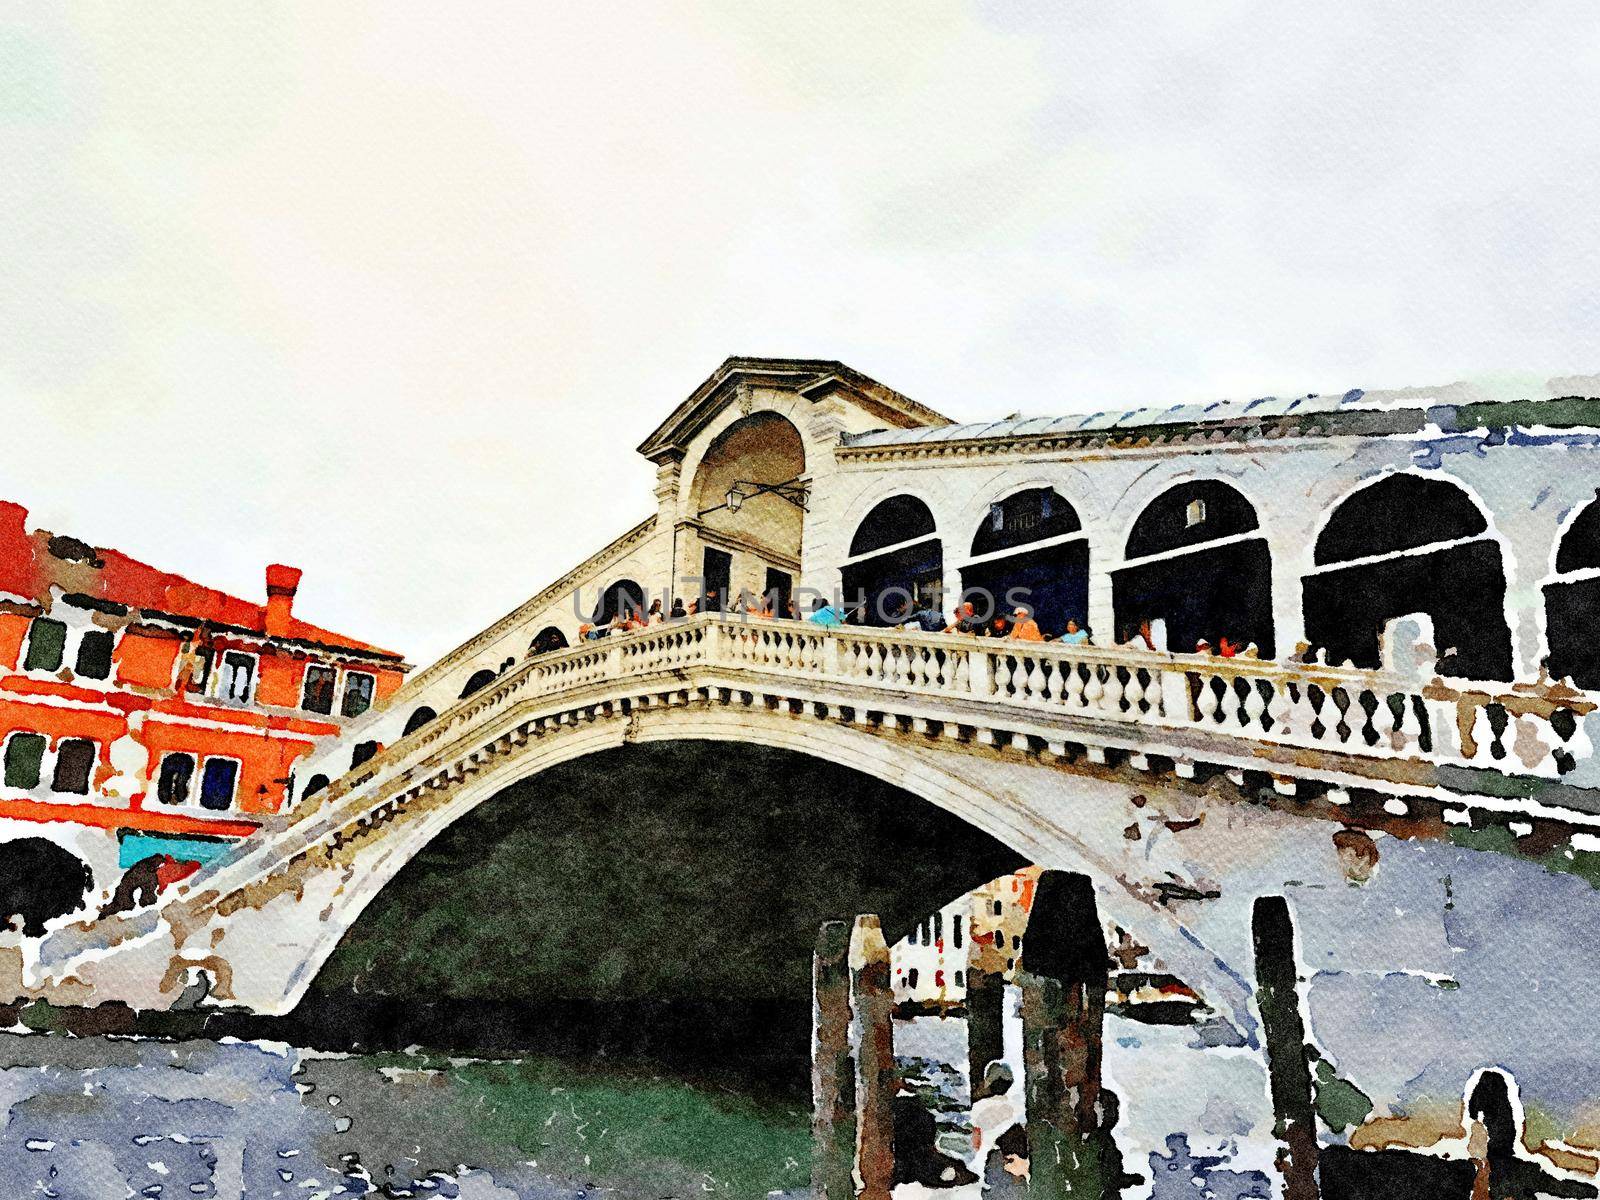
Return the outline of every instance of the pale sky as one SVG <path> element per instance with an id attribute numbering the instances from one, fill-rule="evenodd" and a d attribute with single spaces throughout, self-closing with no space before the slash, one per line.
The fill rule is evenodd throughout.
<path id="1" fill-rule="evenodd" d="M 0 19 L 0 495 L 28 505 L 34 524 L 119 548 L 206 583 L 259 599 L 267 561 L 304 567 L 298 614 L 430 662 L 650 511 L 651 472 L 632 447 L 728 354 L 836 357 L 956 419 L 1442 382 L 1516 372 L 1542 377 L 1600 369 L 1600 29 L 1593 3 L 1507 4 L 1137 4 L 470 4 L 5 5 Z"/>

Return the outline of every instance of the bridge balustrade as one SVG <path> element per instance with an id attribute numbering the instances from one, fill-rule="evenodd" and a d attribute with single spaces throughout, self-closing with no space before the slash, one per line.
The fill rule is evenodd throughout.
<path id="1" fill-rule="evenodd" d="M 257 856 L 278 857 L 320 837 L 314 813 L 343 813 L 428 761 L 435 749 L 469 735 L 510 704 L 544 700 L 626 701 L 630 686 L 671 678 L 758 691 L 761 681 L 808 683 L 831 704 L 857 707 L 924 700 L 933 718 L 980 725 L 985 712 L 1002 725 L 1007 717 L 1038 726 L 1055 719 L 1178 731 L 1252 743 L 1269 743 L 1362 758 L 1414 759 L 1550 778 L 1563 776 L 1593 751 L 1582 718 L 1596 706 L 1582 693 L 1552 686 L 1488 690 L 1436 680 L 1421 684 L 1366 670 L 1251 659 L 1178 655 L 1134 647 L 1012 642 L 960 635 L 748 619 L 733 615 L 703 614 L 538 655 L 299 804 L 257 837 L 236 856 L 225 856 L 190 879 L 189 892 L 248 875 Z"/>

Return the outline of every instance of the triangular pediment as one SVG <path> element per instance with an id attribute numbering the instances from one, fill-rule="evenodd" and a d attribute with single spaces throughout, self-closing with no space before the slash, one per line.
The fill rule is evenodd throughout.
<path id="1" fill-rule="evenodd" d="M 887 428 L 916 428 L 948 425 L 951 420 L 840 362 L 829 360 L 729 357 L 637 448 L 642 455 L 653 460 L 674 453 L 682 453 L 690 441 L 727 406 L 736 403 L 740 385 L 776 387 L 795 392 L 816 404 L 835 396 L 870 413 Z"/>

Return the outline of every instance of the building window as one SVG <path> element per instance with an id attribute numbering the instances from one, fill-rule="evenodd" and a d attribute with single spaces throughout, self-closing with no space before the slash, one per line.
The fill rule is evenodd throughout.
<path id="1" fill-rule="evenodd" d="M 959 988 L 965 986 L 965 975 L 963 969 L 957 969 L 954 973 L 954 980 L 955 986 Z"/>
<path id="2" fill-rule="evenodd" d="M 255 660 L 251 655 L 230 651 L 223 654 L 221 669 L 221 679 L 219 692 L 222 698 L 241 703 L 250 702 Z"/>
<path id="3" fill-rule="evenodd" d="M 301 707 L 308 711 L 324 714 L 331 714 L 333 705 L 336 681 L 336 672 L 334 668 L 310 664 L 306 669 Z"/>
<path id="4" fill-rule="evenodd" d="M 347 671 L 341 709 L 343 717 L 355 717 L 361 715 L 371 707 L 374 693 L 375 677 L 371 674 L 363 672 Z"/>
<path id="5" fill-rule="evenodd" d="M 47 741 L 41 733 L 14 733 L 6 742 L 4 762 L 4 782 L 7 787 L 31 790 L 40 785 L 42 761 Z"/>
<path id="6" fill-rule="evenodd" d="M 962 916 L 957 915 L 952 918 L 952 934 L 953 944 L 955 948 L 960 949 L 963 944 L 963 939 L 965 920 Z"/>
<path id="7" fill-rule="evenodd" d="M 75 674 L 82 677 L 102 680 L 108 678 L 111 671 L 114 634 L 106 630 L 91 630 L 84 633 L 79 643 L 74 670 Z"/>
<path id="8" fill-rule="evenodd" d="M 200 800 L 201 807 L 215 811 L 225 811 L 233 805 L 239 763 L 230 759 L 213 757 L 206 760 L 202 777 Z"/>
<path id="9" fill-rule="evenodd" d="M 379 743 L 375 741 L 365 741 L 357 744 L 353 749 L 351 766 L 352 770 L 359 767 L 374 757 L 380 749 Z"/>
<path id="10" fill-rule="evenodd" d="M 933 942 L 937 943 L 943 939 L 943 929 L 942 912 L 936 911 L 932 917 Z"/>
<path id="11" fill-rule="evenodd" d="M 993 912 L 995 916 L 999 916 L 1003 915 L 1003 902 L 999 899 L 993 900 Z"/>
<path id="12" fill-rule="evenodd" d="M 209 683 L 212 666 L 212 655 L 209 649 L 193 645 L 190 649 L 193 657 L 192 667 L 187 687 L 189 691 L 204 693 Z"/>
<path id="13" fill-rule="evenodd" d="M 168 753 L 162 758 L 158 776 L 157 797 L 160 802 L 170 805 L 180 805 L 188 802 L 196 763 L 194 755 L 186 753 Z"/>
<path id="14" fill-rule="evenodd" d="M 41 617 L 33 620 L 30 629 L 28 645 L 24 665 L 24 670 L 52 672 L 60 669 L 63 659 L 67 628 L 62 621 Z"/>
<path id="15" fill-rule="evenodd" d="M 96 743 L 87 739 L 74 738 L 61 740 L 57 752 L 51 786 L 53 791 L 60 793 L 87 794 L 90 789 L 90 780 L 97 755 Z"/>

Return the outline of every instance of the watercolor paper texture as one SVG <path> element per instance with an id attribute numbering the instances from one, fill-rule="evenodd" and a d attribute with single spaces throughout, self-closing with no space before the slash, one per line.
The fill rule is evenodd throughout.
<path id="1" fill-rule="evenodd" d="M 1600 1196 L 1600 948 L 1600 427 L 1596 305 L 1597 26 L 1581 5 L 1470 14 L 1437 5 L 1290 15 L 1246 5 L 1110 13 L 1083 6 L 19 9 L 0 18 L 0 391 L 9 433 L 0 532 L 0 1197 L 930 1197 L 1508 1198 Z"/>

